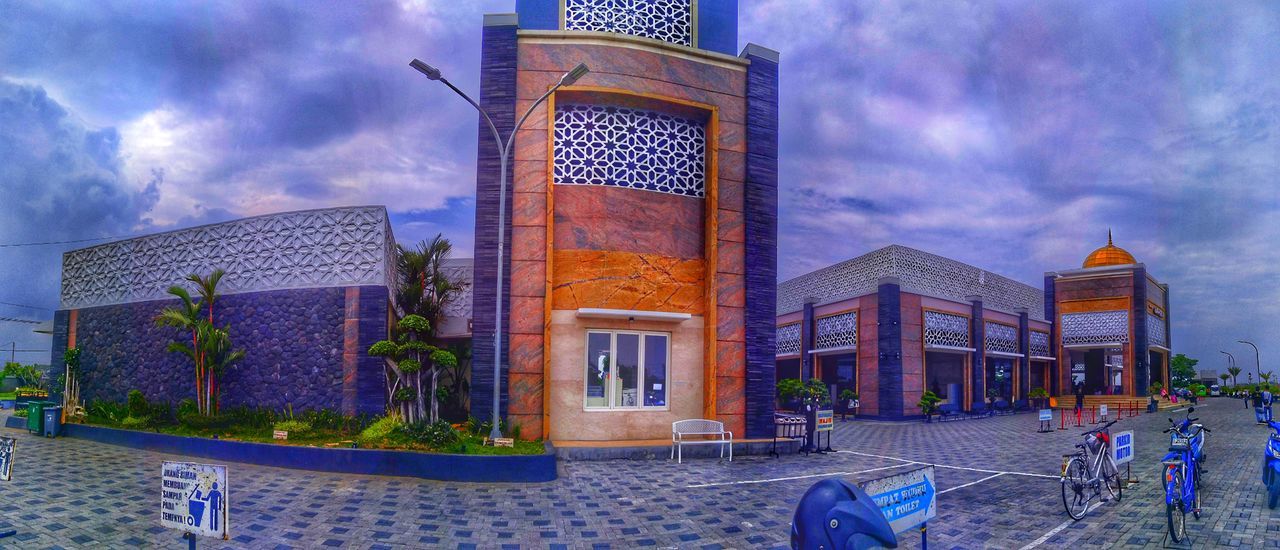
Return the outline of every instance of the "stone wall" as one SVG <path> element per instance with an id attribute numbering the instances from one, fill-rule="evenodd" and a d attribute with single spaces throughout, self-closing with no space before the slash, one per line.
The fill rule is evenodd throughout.
<path id="1" fill-rule="evenodd" d="M 221 382 L 221 407 L 249 406 L 281 409 L 291 404 L 295 411 L 326 408 L 351 413 L 380 413 L 385 403 L 381 361 L 364 353 L 373 342 L 386 337 L 387 292 L 384 286 L 292 289 L 220 296 L 214 311 L 217 325 L 229 324 L 233 345 L 246 351 L 246 357 L 226 373 Z M 60 366 L 60 352 L 68 345 L 68 333 L 82 352 L 82 395 L 86 402 L 93 400 L 123 401 L 129 390 L 140 389 L 149 400 L 173 403 L 195 395 L 194 367 L 185 356 L 165 350 L 169 342 L 186 337 L 179 329 L 155 326 L 154 318 L 163 308 L 176 304 L 176 300 L 159 300 L 78 309 L 75 316 L 59 313 L 55 318 L 55 355 Z M 353 290 L 357 301 L 348 302 Z M 344 404 L 344 388 L 349 396 Z"/>

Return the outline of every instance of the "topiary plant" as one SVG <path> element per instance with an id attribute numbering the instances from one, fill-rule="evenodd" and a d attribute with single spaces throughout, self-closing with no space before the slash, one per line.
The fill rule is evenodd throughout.
<path id="1" fill-rule="evenodd" d="M 145 417 L 149 411 L 150 407 L 140 390 L 135 389 L 128 392 L 127 397 L 127 404 L 129 416 L 137 418 Z"/>
<path id="2" fill-rule="evenodd" d="M 920 400 L 917 404 L 928 421 L 930 416 L 938 412 L 938 404 L 942 399 L 937 395 L 934 392 L 926 390 L 922 395 Z"/>

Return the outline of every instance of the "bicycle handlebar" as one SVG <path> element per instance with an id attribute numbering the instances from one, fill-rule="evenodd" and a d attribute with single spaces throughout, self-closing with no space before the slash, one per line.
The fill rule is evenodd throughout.
<path id="1" fill-rule="evenodd" d="M 1082 435 L 1088 435 L 1093 433 L 1097 433 L 1103 431 L 1107 429 L 1118 422 L 1118 418 L 1117 420 L 1113 420 L 1107 423 L 1101 427 L 1090 430 L 1083 433 Z"/>

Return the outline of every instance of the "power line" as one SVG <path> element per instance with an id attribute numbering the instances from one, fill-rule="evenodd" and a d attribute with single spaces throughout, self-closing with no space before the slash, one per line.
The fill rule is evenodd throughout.
<path id="1" fill-rule="evenodd" d="M 35 306 L 26 305 L 22 304 L 12 303 L 0 301 L 0 305 L 5 305 L 25 308 L 46 311 L 53 311 L 49 308 L 46 308 Z"/>
<path id="2" fill-rule="evenodd" d="M 0 248 L 17 247 L 42 246 L 47 245 L 70 244 L 88 242 L 128 238 L 127 234 L 126 236 L 112 236 L 97 238 L 80 239 L 59 241 L 36 242 L 22 243 L 0 243 Z"/>
<path id="3" fill-rule="evenodd" d="M 43 321 L 38 321 L 26 319 L 13 318 L 7 317 L 0 317 L 0 321 L 5 321 L 10 322 L 30 324 L 41 324 Z"/>

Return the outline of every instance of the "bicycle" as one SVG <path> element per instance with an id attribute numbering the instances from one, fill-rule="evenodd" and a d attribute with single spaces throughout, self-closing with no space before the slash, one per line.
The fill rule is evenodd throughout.
<path id="1" fill-rule="evenodd" d="M 1083 433 L 1087 443 L 1075 445 L 1077 451 L 1070 454 L 1064 454 L 1061 475 L 1062 500 L 1067 513 L 1073 520 L 1081 520 L 1090 511 L 1090 504 L 1096 496 L 1100 502 L 1106 502 L 1113 497 L 1117 502 L 1122 499 L 1123 483 L 1111 453 L 1111 439 L 1108 429 L 1119 420 L 1113 420 L 1101 427 Z M 1102 495 L 1104 486 L 1109 494 L 1109 498 Z"/>
<path id="2" fill-rule="evenodd" d="M 1166 498 L 1166 512 L 1169 534 L 1174 543 L 1179 543 L 1186 539 L 1186 514 L 1189 510 L 1197 520 L 1201 516 L 1201 498 L 1199 490 L 1202 469 L 1204 434 L 1212 431 L 1200 424 L 1194 424 L 1199 419 L 1188 417 L 1195 409 L 1190 408 L 1184 421 L 1177 423 L 1170 417 L 1171 427 L 1162 432 L 1171 434 L 1169 452 L 1162 460 Z M 1188 431 L 1194 428 L 1194 432 Z"/>

